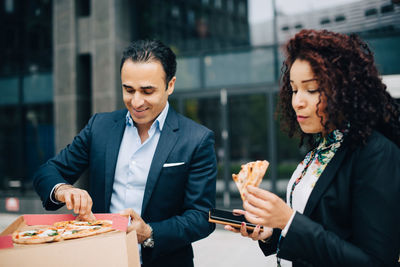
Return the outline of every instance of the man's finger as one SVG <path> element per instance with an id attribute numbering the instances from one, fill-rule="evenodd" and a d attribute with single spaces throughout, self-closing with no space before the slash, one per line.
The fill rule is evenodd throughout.
<path id="1" fill-rule="evenodd" d="M 131 209 L 131 213 L 130 216 L 131 216 L 133 220 L 140 220 L 141 219 L 140 215 L 135 212 L 135 211 Z"/>
<path id="2" fill-rule="evenodd" d="M 92 211 L 92 208 L 93 202 L 90 196 L 88 194 L 88 198 L 87 213 L 88 213 L 92 214 L 93 218 L 94 217 Z"/>
<path id="3" fill-rule="evenodd" d="M 84 197 L 81 197 L 80 209 L 79 214 L 85 215 L 83 214 L 89 214 L 90 211 L 87 210 L 87 206 L 88 202 L 87 204 L 88 201 L 86 196 L 82 196 Z"/>
<path id="4" fill-rule="evenodd" d="M 74 212 L 75 214 L 79 214 L 80 209 L 81 199 L 80 195 L 76 194 L 75 194 L 71 197 L 73 198 Z"/>
<path id="5" fill-rule="evenodd" d="M 134 217 L 134 213 L 133 209 L 129 208 L 119 212 L 120 215 L 123 216 L 130 218 L 133 218 Z"/>
<path id="6" fill-rule="evenodd" d="M 65 193 L 64 198 L 65 204 L 66 202 L 67 209 L 71 210 L 73 208 L 72 203 L 71 197 L 70 193 Z"/>

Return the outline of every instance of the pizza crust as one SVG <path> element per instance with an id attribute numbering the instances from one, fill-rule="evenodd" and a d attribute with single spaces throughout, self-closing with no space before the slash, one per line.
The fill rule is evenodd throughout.
<path id="1" fill-rule="evenodd" d="M 257 187 L 259 186 L 262 180 L 269 165 L 269 162 L 265 160 L 262 161 L 258 160 L 257 161 L 246 163 L 248 164 L 241 165 L 241 171 L 237 174 L 232 174 L 232 178 L 239 190 L 241 197 L 244 202 L 245 199 L 245 194 L 247 194 L 247 186 L 250 185 Z"/>

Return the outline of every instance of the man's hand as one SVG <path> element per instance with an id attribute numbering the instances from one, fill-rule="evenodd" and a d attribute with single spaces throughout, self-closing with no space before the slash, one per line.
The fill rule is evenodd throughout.
<path id="1" fill-rule="evenodd" d="M 54 193 L 55 199 L 58 201 L 66 203 L 67 209 L 71 210 L 73 209 L 75 213 L 80 215 L 84 217 L 90 215 L 92 206 L 92 200 L 90 196 L 87 191 L 77 188 L 67 184 L 63 184 L 56 189 Z"/>
<path id="2" fill-rule="evenodd" d="M 131 225 L 129 226 L 128 227 L 127 231 L 128 233 L 132 231 L 132 230 L 136 230 L 139 245 L 140 244 L 142 244 L 144 240 L 148 239 L 151 235 L 151 230 L 149 225 L 145 223 L 141 217 L 134 210 L 130 209 L 126 209 L 126 210 L 120 212 L 120 215 L 130 217 L 131 221 Z"/>
<path id="3" fill-rule="evenodd" d="M 274 194 L 268 191 L 252 186 L 247 186 L 248 192 L 246 195 L 246 200 L 243 205 L 245 212 L 245 216 L 248 221 L 254 224 L 257 224 L 273 228 L 278 228 L 282 229 L 285 227 L 293 213 L 293 211 L 281 198 Z"/>

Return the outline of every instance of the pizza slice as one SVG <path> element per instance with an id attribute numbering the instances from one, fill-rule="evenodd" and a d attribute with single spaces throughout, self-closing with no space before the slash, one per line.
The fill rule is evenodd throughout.
<path id="1" fill-rule="evenodd" d="M 72 221 L 65 221 L 57 222 L 52 226 L 29 226 L 24 229 L 20 231 L 18 230 L 13 232 L 12 238 L 14 243 L 21 244 L 38 244 L 70 239 L 85 237 L 113 231 L 112 224 L 112 220 L 99 220 L 88 222 L 74 220 Z"/>
<path id="2" fill-rule="evenodd" d="M 237 174 L 232 174 L 232 177 L 235 183 L 239 190 L 242 200 L 246 200 L 244 196 L 247 192 L 247 186 L 250 185 L 258 187 L 262 180 L 269 165 L 269 162 L 265 160 L 262 161 L 258 160 L 259 161 L 250 162 L 241 166 L 241 171 Z"/>
<path id="3" fill-rule="evenodd" d="M 112 225 L 112 221 L 106 220 L 99 220 L 91 222 L 77 221 L 76 220 L 72 221 L 58 222 L 53 225 L 64 229 L 63 233 L 61 234 L 61 238 L 64 240 L 84 237 L 91 236 L 111 231 L 113 230 Z"/>
<path id="4" fill-rule="evenodd" d="M 65 229 L 60 229 L 56 227 L 45 227 L 47 228 L 36 229 L 21 231 L 15 231 L 12 236 L 13 242 L 19 244 L 36 244 L 52 242 L 61 240 L 61 236 L 64 230 Z"/>
<path id="5" fill-rule="evenodd" d="M 54 223 L 54 226 L 59 227 L 59 226 L 63 227 L 70 226 L 82 227 L 87 226 L 98 226 L 107 227 L 112 225 L 112 221 L 110 220 L 102 220 L 88 221 L 84 221 L 73 220 L 69 221 L 62 221 Z"/>

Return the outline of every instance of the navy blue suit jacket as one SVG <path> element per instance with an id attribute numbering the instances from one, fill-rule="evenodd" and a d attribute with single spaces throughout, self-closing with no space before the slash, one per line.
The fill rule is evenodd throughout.
<path id="1" fill-rule="evenodd" d="M 193 255 L 191 243 L 207 236 L 215 229 L 215 225 L 208 223 L 208 209 L 215 207 L 216 175 L 217 171 L 214 147 L 214 135 L 210 130 L 177 113 L 170 106 L 151 165 L 145 189 L 141 215 L 145 222 L 152 226 L 155 243 L 154 248 L 142 248 L 142 258 L 144 266 L 193 266 Z M 72 143 L 65 148 L 56 156 L 40 167 L 34 178 L 34 186 L 41 198 L 46 209 L 53 210 L 61 208 L 49 199 L 52 188 L 58 183 L 75 183 L 85 170 L 89 168 L 89 193 L 93 200 L 93 213 L 109 213 L 116 164 L 120 145 L 124 132 L 127 109 L 108 113 L 96 114 L 91 118 L 86 126 L 74 139 Z M 182 161 L 186 164 L 172 167 L 162 167 L 166 163 L 176 163 Z"/>

